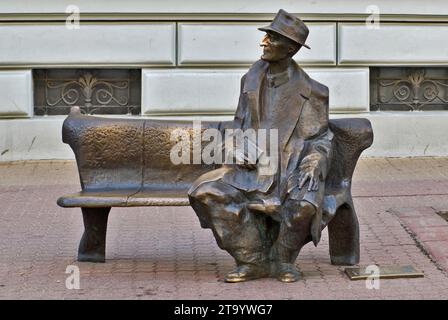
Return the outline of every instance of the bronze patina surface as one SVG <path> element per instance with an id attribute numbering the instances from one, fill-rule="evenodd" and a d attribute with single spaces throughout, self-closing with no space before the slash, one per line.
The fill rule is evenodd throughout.
<path id="1" fill-rule="evenodd" d="M 179 206 L 191 204 L 203 228 L 211 228 L 219 246 L 229 252 L 235 259 L 237 266 L 225 279 L 229 282 L 238 282 L 263 277 L 275 277 L 284 282 L 298 281 L 299 275 L 294 263 L 302 246 L 311 241 L 317 246 L 323 229 L 328 226 L 331 263 L 339 265 L 352 265 L 359 262 L 359 227 L 351 195 L 351 180 L 359 155 L 374 142 L 369 120 L 356 118 L 329 120 L 328 113 L 329 92 L 327 87 L 312 79 L 291 58 L 305 43 L 309 30 L 301 20 L 281 10 L 270 26 L 266 27 L 267 33 L 262 42 L 263 55 L 242 78 L 240 98 L 234 120 L 225 122 L 203 121 L 200 130 L 215 129 L 222 133 L 228 129 L 278 129 L 278 170 L 268 175 L 259 175 L 259 163 L 223 164 L 186 163 L 174 164 L 169 155 L 176 143 L 172 138 L 173 132 L 182 129 L 191 136 L 194 128 L 191 121 L 104 118 L 80 114 L 80 108 L 73 107 L 63 126 L 63 141 L 71 146 L 76 158 L 82 190 L 78 193 L 58 198 L 58 204 L 63 207 L 81 207 L 85 229 L 78 251 L 78 261 L 105 262 L 107 222 L 111 207 L 159 206 Z"/>
<path id="2" fill-rule="evenodd" d="M 171 133 L 179 128 L 192 129 L 192 122 L 133 119 L 127 120 L 96 117 L 81 114 L 78 108 L 74 108 L 63 124 L 63 141 L 69 144 L 76 156 L 82 191 L 58 198 L 58 204 L 63 207 L 82 207 L 86 235 L 82 241 L 90 244 L 80 246 L 77 260 L 100 262 L 105 260 L 105 241 L 108 210 L 112 207 L 152 206 L 185 206 L 189 204 L 187 192 L 197 178 L 219 166 L 205 165 L 175 165 L 170 161 L 169 153 L 174 144 L 170 139 Z M 372 143 L 372 135 L 370 123 L 364 119 L 345 119 L 329 120 L 329 126 L 334 134 L 333 145 L 333 154 L 340 158 L 340 165 L 331 167 L 326 180 L 323 220 L 325 225 L 329 223 L 330 237 L 330 255 L 333 262 L 339 264 L 349 260 L 355 263 L 359 252 L 357 240 L 358 227 L 352 206 L 350 190 L 351 177 L 360 153 Z M 201 122 L 204 128 L 230 127 L 233 122 Z M 121 128 L 123 136 L 132 132 L 131 136 L 124 137 L 116 132 Z M 338 210 L 337 218 L 332 218 Z M 117 153 L 131 153 L 125 155 Z"/>
<path id="3" fill-rule="evenodd" d="M 242 79 L 240 97 L 232 128 L 244 130 L 276 130 L 278 137 L 276 149 L 279 153 L 275 171 L 267 175 L 261 172 L 261 162 L 226 165 L 202 176 L 194 182 L 188 193 L 192 207 L 196 211 L 202 227 L 212 229 L 219 247 L 229 252 L 236 261 L 236 268 L 226 276 L 226 282 L 239 282 L 264 277 L 274 277 L 283 282 L 293 282 L 299 280 L 299 273 L 294 264 L 302 246 L 311 241 L 316 245 L 320 242 L 321 230 L 334 220 L 329 226 L 332 263 L 352 265 L 359 261 L 359 237 L 358 224 L 350 196 L 350 182 L 354 166 L 361 150 L 370 145 L 372 139 L 371 132 L 359 135 L 351 147 L 358 148 L 354 157 L 348 158 L 344 151 L 335 149 L 335 133 L 339 135 L 339 140 L 345 136 L 340 129 L 329 124 L 329 113 L 328 109 L 329 91 L 326 86 L 312 79 L 298 66 L 293 57 L 305 44 L 309 31 L 305 22 L 281 9 L 270 25 L 259 29 L 267 32 L 261 43 L 263 53 L 260 60 L 254 63 Z M 335 185 L 332 175 L 340 175 Z M 348 141 L 356 138 L 346 136 Z M 369 127 L 366 119 L 365 128 Z"/>

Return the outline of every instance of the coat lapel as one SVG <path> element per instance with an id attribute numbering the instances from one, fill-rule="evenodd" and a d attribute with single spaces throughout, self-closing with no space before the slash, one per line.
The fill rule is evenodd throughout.
<path id="1" fill-rule="evenodd" d="M 245 116 L 249 119 L 244 120 L 244 129 L 251 128 L 257 129 L 259 127 L 260 119 L 260 92 L 263 78 L 268 70 L 269 64 L 263 60 L 259 60 L 252 66 L 247 74 L 244 85 L 243 89 L 243 93 L 245 97 L 247 105 L 247 112 Z"/>
<path id="2" fill-rule="evenodd" d="M 279 149 L 281 153 L 280 172 L 280 181 L 279 192 L 282 198 L 286 196 L 286 192 L 289 176 L 297 165 L 304 143 L 303 139 L 290 141 L 301 117 L 302 111 L 306 102 L 309 98 L 311 91 L 311 86 L 308 78 L 304 71 L 293 61 L 290 66 L 291 76 L 287 91 L 285 94 L 286 101 L 281 104 L 287 107 L 287 111 L 283 113 L 283 117 L 279 119 L 279 126 L 281 125 L 284 131 L 281 139 L 279 142 Z"/>
<path id="3" fill-rule="evenodd" d="M 309 79 L 305 72 L 293 61 L 288 68 L 290 80 L 285 84 L 287 91 L 283 94 L 284 100 L 280 101 L 277 106 L 279 112 L 276 118 L 277 119 L 275 127 L 282 132 L 279 136 L 280 166 L 279 170 L 281 183 L 280 191 L 286 188 L 285 184 L 287 172 L 286 168 L 291 157 L 298 158 L 300 152 L 296 145 L 304 145 L 297 140 L 293 143 L 289 143 L 300 118 L 301 113 L 305 103 L 309 98 L 311 91 L 311 87 Z M 242 122 L 242 129 L 245 130 L 249 128 L 258 129 L 260 122 L 260 93 L 263 82 L 262 81 L 268 70 L 269 64 L 262 60 L 258 60 L 250 69 L 246 75 L 242 92 L 242 99 L 238 108 Z M 258 178 L 258 183 L 248 183 L 256 187 L 261 191 L 266 192 L 270 185 L 272 184 L 273 176 L 267 176 L 262 179 Z M 226 174 L 223 178 L 226 182 L 236 185 L 240 188 L 245 189 L 245 187 L 239 185 L 234 177 Z"/>
<path id="4" fill-rule="evenodd" d="M 290 68 L 291 79 L 288 84 L 288 88 L 285 94 L 285 101 L 281 103 L 287 107 L 287 112 L 283 112 L 280 122 L 281 126 L 285 129 L 282 135 L 282 141 L 280 141 L 280 151 L 285 152 L 294 130 L 298 124 L 305 102 L 309 99 L 311 91 L 311 86 L 307 75 L 293 60 L 289 68 Z"/>

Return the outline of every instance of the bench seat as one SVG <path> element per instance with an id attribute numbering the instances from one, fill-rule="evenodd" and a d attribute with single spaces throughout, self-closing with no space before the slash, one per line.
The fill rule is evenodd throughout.
<path id="1" fill-rule="evenodd" d="M 143 190 L 137 190 L 103 190 L 83 191 L 63 196 L 56 201 L 58 205 L 65 208 L 72 207 L 96 208 L 107 207 L 127 207 L 150 206 L 189 206 L 189 202 L 187 194 L 187 190 L 157 190 L 153 189 Z"/>

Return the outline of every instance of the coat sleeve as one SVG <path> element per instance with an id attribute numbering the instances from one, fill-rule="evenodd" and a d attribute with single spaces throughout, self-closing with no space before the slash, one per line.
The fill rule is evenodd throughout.
<path id="1" fill-rule="evenodd" d="M 329 108 L 328 104 L 329 96 L 327 87 L 313 80 L 313 90 L 309 102 L 311 104 L 310 108 L 312 114 L 309 114 L 311 121 L 319 124 L 318 126 L 313 128 L 314 133 L 306 139 L 308 145 L 306 153 L 300 164 L 300 170 L 309 166 L 318 167 L 320 173 L 319 177 L 321 181 L 325 180 L 329 170 L 332 156 L 333 134 L 329 128 L 328 122 L 329 120 L 328 110 Z"/>
<path id="2" fill-rule="evenodd" d="M 226 122 L 226 126 L 220 126 L 220 130 L 222 137 L 222 141 L 221 150 L 224 155 L 225 163 L 235 163 L 234 155 L 233 153 L 229 154 L 229 150 L 226 149 L 226 139 L 232 138 L 226 134 L 229 134 L 228 128 L 230 130 L 241 129 L 244 123 L 246 110 L 246 105 L 244 102 L 243 91 L 246 75 L 246 74 L 242 76 L 240 84 L 240 93 L 238 105 L 235 113 L 233 121 Z"/>
<path id="3" fill-rule="evenodd" d="M 243 91 L 246 75 L 243 75 L 241 79 L 240 88 L 240 93 L 238 105 L 235 114 L 233 122 L 233 126 L 235 129 L 237 128 L 241 129 L 244 123 L 245 115 L 246 111 L 245 109 L 246 105 L 243 101 Z"/>
<path id="4" fill-rule="evenodd" d="M 328 173 L 332 156 L 332 148 L 333 134 L 328 128 L 324 133 L 310 141 L 309 151 L 308 152 L 301 162 L 300 167 L 301 170 L 310 166 L 317 167 L 319 168 L 319 178 L 322 182 L 325 180 Z"/>

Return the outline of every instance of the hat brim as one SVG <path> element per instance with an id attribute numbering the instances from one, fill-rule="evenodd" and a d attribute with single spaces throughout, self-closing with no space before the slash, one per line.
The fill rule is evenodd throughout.
<path id="1" fill-rule="evenodd" d="M 299 44 L 302 46 L 306 47 L 307 49 L 311 49 L 307 44 L 301 43 L 296 40 L 292 38 L 288 35 L 284 33 L 280 30 L 273 28 L 270 26 L 265 26 L 267 27 L 262 27 L 258 28 L 258 30 L 266 32 L 269 31 L 277 33 Z"/>

